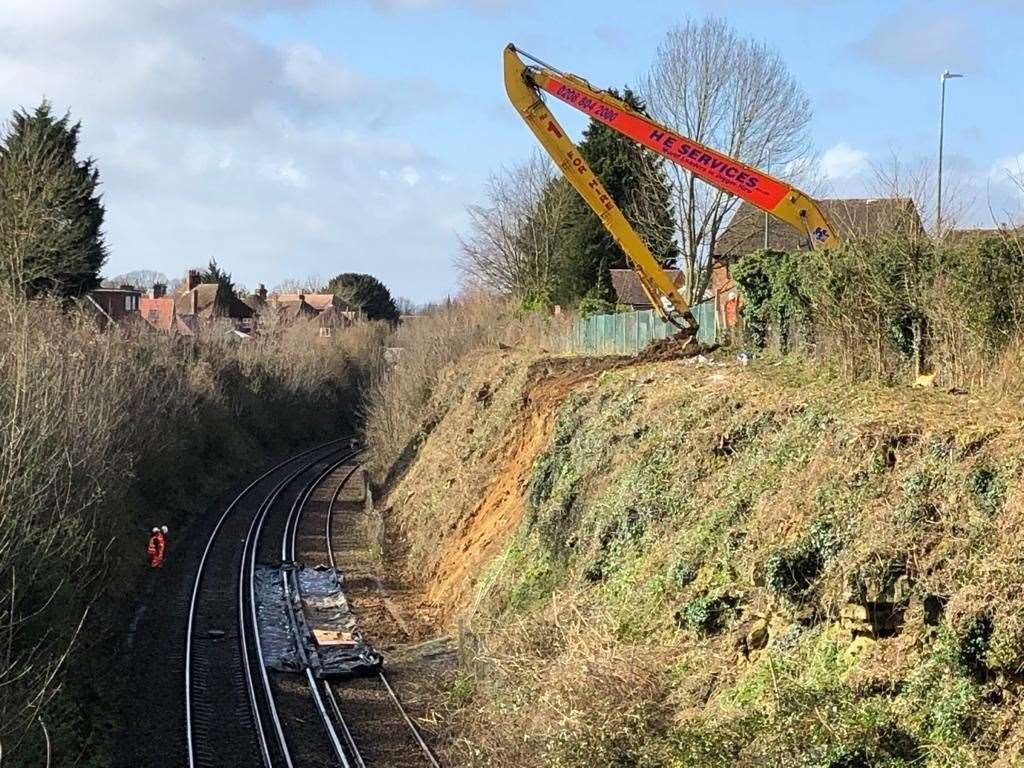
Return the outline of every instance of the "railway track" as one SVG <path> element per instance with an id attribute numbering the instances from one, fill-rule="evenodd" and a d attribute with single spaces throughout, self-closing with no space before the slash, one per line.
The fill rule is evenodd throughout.
<path id="1" fill-rule="evenodd" d="M 337 533 L 339 498 L 359 474 L 355 451 L 346 449 L 341 439 L 309 450 L 270 468 L 238 493 L 221 514 L 204 548 L 192 587 L 185 646 L 185 726 L 189 768 L 213 768 L 224 766 L 383 768 L 441 768 L 385 673 L 335 684 L 316 678 L 307 663 L 304 643 L 295 642 L 298 665 L 294 672 L 271 671 L 264 662 L 264 645 L 257 588 L 259 568 L 278 568 L 288 629 L 293 639 L 305 631 L 301 613 L 300 586 L 294 567 L 299 558 L 336 567 L 334 537 Z M 352 519 L 342 522 L 347 537 L 358 527 Z M 332 476 L 338 479 L 333 489 L 324 484 Z"/>
<path id="2" fill-rule="evenodd" d="M 343 739 L 346 756 L 342 765 L 360 768 L 441 768 L 385 672 L 381 671 L 375 675 L 337 682 L 321 681 L 324 696 L 329 704 L 339 736 Z M 301 509 L 292 531 L 291 544 L 293 556 L 301 524 L 303 531 L 304 551 L 309 559 L 319 556 L 323 564 L 341 572 L 347 582 L 360 580 L 364 575 L 346 573 L 344 564 L 337 561 L 335 549 L 335 530 L 339 527 L 344 529 L 346 551 L 360 548 L 360 533 L 366 533 L 349 509 L 345 512 L 339 526 L 339 499 L 344 491 L 351 489 L 353 479 L 358 477 L 359 466 L 354 464 L 339 472 L 340 479 L 326 504 L 320 503 L 319 516 L 308 514 L 303 518 Z M 362 538 L 362 549 L 366 549 L 365 534 Z"/>
<path id="3" fill-rule="evenodd" d="M 247 578 L 255 559 L 260 530 L 285 493 L 298 482 L 305 480 L 304 490 L 345 452 L 344 438 L 311 449 L 282 462 L 257 477 L 227 505 L 206 543 L 195 575 L 188 612 L 185 648 L 184 680 L 187 765 L 191 768 L 213 768 L 221 766 L 293 765 L 280 747 L 284 730 L 272 699 L 266 697 L 265 668 L 259 655 L 259 635 L 255 631 L 255 607 L 251 581 Z"/>

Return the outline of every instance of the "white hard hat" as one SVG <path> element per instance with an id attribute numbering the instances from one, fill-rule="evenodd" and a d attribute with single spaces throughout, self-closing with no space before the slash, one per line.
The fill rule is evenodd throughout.
<path id="1" fill-rule="evenodd" d="M 160 531 L 161 530 L 157 527 L 153 527 L 152 529 L 152 533 L 156 533 Z"/>
<path id="2" fill-rule="evenodd" d="M 161 527 L 161 531 L 165 534 L 169 533 L 168 532 L 168 527 L 165 525 Z"/>

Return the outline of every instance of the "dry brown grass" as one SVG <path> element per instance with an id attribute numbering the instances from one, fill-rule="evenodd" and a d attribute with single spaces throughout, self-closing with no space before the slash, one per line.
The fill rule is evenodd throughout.
<path id="1" fill-rule="evenodd" d="M 313 442 L 353 426 L 358 388 L 380 341 L 377 329 L 360 327 L 321 344 L 313 327 L 284 328 L 240 345 L 219 326 L 208 327 L 196 341 L 167 337 L 143 326 L 98 330 L 92 313 L 65 310 L 47 301 L 24 302 L 0 295 L 0 741 L 5 761 L 32 760 L 39 741 L 39 719 L 49 722 L 56 752 L 71 761 L 83 743 L 102 749 L 91 723 L 87 700 L 90 685 L 104 686 L 103 680 L 82 681 L 68 674 L 82 639 L 102 649 L 114 647 L 108 633 L 119 628 L 102 626 L 142 572 L 138 548 L 150 525 L 160 520 L 183 536 L 192 515 L 236 472 L 289 445 Z"/>
<path id="2" fill-rule="evenodd" d="M 429 419 L 427 403 L 447 368 L 475 351 L 500 345 L 556 352 L 560 350 L 569 320 L 549 318 L 532 313 L 517 313 L 508 302 L 485 294 L 470 294 L 440 306 L 428 313 L 410 318 L 400 326 L 388 343 L 394 351 L 394 365 L 383 364 L 368 389 L 364 432 L 369 450 L 369 467 L 377 478 L 382 479 L 401 454 L 423 429 L 425 419 Z"/>
<path id="3" fill-rule="evenodd" d="M 608 618 L 583 615 L 580 609 L 581 595 L 556 593 L 547 607 L 537 615 L 516 619 L 487 635 L 466 661 L 470 676 L 456 684 L 457 694 L 449 698 L 451 727 L 459 735 L 449 747 L 453 764 L 469 766 L 523 766 L 636 765 L 639 754 L 653 763 L 659 748 L 651 734 L 665 729 L 671 718 L 670 685 L 663 671 L 672 663 L 672 648 L 623 642 L 610 631 Z"/>

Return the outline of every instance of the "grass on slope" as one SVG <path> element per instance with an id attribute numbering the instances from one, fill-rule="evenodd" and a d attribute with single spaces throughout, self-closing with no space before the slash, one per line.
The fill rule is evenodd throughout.
<path id="1" fill-rule="evenodd" d="M 874 766 L 1014 765 L 1020 759 L 1024 730 L 1018 713 L 1024 662 L 1024 608 L 1019 598 L 1024 545 L 1019 485 L 1021 408 L 1013 403 L 987 403 L 970 396 L 843 383 L 794 363 L 765 363 L 745 368 L 669 362 L 606 372 L 570 390 L 550 417 L 548 436 L 517 499 L 519 522 L 477 586 L 471 625 L 482 647 L 453 690 L 456 760 L 470 765 L 637 766 L 745 765 Z M 503 461 L 476 462 L 470 455 L 449 474 L 472 473 L 480 494 L 499 479 Z M 491 437 L 501 420 L 486 408 L 453 410 L 462 431 L 486 424 Z M 513 434 L 519 412 L 496 377 L 493 396 L 510 405 L 499 414 Z M 470 375 L 478 387 L 493 360 L 478 360 Z M 472 495 L 445 496 L 449 506 L 474 509 Z M 505 388 L 520 385 L 523 379 L 501 368 Z"/>

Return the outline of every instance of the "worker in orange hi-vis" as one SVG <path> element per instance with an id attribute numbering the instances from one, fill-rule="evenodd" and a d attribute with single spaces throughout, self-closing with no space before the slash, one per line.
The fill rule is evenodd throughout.
<path id="1" fill-rule="evenodd" d="M 151 568 L 160 568 L 162 565 L 166 548 L 166 540 L 167 526 L 153 528 L 147 546 L 147 557 Z"/>

